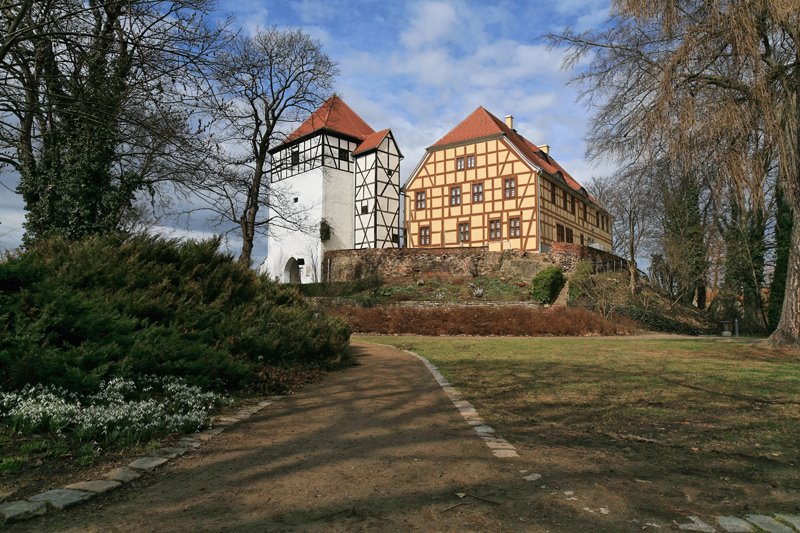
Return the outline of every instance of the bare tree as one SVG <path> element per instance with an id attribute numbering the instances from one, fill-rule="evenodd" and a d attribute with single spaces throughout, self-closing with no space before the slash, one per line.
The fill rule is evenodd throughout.
<path id="1" fill-rule="evenodd" d="M 208 105 L 219 130 L 219 156 L 224 169 L 201 184 L 198 194 L 219 220 L 236 224 L 241 231 L 243 243 L 239 262 L 250 265 L 255 233 L 268 231 L 270 225 L 304 229 L 306 213 L 296 211 L 290 190 L 283 184 L 269 183 L 270 159 L 269 150 L 284 138 L 286 127 L 313 112 L 330 93 L 337 70 L 336 64 L 323 52 L 319 42 L 300 30 L 270 28 L 251 37 L 239 37 L 223 52 L 217 55 L 209 73 L 216 85 L 216 95 Z M 265 206 L 268 215 L 259 214 Z M 317 228 L 305 228 L 313 232 Z"/>
<path id="2" fill-rule="evenodd" d="M 208 28 L 202 14 L 210 5 L 210 0 L 99 0 L 87 3 L 70 0 L 15 1 L 1 0 L 0 24 L 5 31 L 0 46 L 0 164 L 10 165 L 20 176 L 19 192 L 26 203 L 26 240 L 54 233 L 72 238 L 121 227 L 130 216 L 130 209 L 138 193 L 156 194 L 160 183 L 187 179 L 197 173 L 208 150 L 199 144 L 203 140 L 202 125 L 197 122 L 196 94 L 202 89 L 200 64 L 221 42 L 222 28 Z"/>
<path id="3" fill-rule="evenodd" d="M 618 174 L 593 180 L 589 187 L 593 195 L 600 200 L 613 216 L 614 253 L 627 258 L 629 273 L 629 289 L 632 296 L 638 292 L 639 280 L 637 258 L 646 252 L 655 235 L 656 220 L 649 168 L 645 165 L 634 163 Z"/>
<path id="4" fill-rule="evenodd" d="M 568 66 L 591 54 L 590 66 L 575 78 L 585 88 L 584 97 L 601 109 L 594 119 L 593 136 L 598 142 L 594 149 L 631 157 L 640 148 L 662 143 L 671 158 L 691 156 L 697 139 L 717 147 L 712 152 L 721 182 L 745 183 L 751 178 L 752 134 L 760 131 L 765 144 L 777 154 L 780 184 L 793 211 L 794 225 L 781 321 L 769 340 L 775 344 L 800 345 L 800 60 L 800 5 L 794 0 L 758 0 L 749 2 L 678 0 L 616 0 L 607 29 L 577 34 L 568 29 L 553 42 L 569 46 Z"/>

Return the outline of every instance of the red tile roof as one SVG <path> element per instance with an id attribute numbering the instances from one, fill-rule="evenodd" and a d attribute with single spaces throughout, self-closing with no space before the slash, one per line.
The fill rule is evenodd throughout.
<path id="1" fill-rule="evenodd" d="M 391 130 L 385 129 L 367 136 L 353 152 L 353 157 L 369 151 L 378 147 Z"/>
<path id="2" fill-rule="evenodd" d="M 464 142 L 470 140 L 486 137 L 503 133 L 503 128 L 505 124 L 481 106 L 430 147 L 428 148 L 437 148 L 442 146 Z"/>
<path id="3" fill-rule="evenodd" d="M 528 159 L 551 175 L 555 176 L 560 173 L 569 188 L 585 193 L 583 187 L 549 155 L 545 153 L 533 143 L 510 128 L 502 121 L 482 107 L 478 107 L 476 110 L 435 143 L 429 147 L 429 150 L 443 147 L 449 145 L 462 143 L 473 140 L 499 135 L 503 135 Z M 591 196 L 586 193 L 590 200 L 597 204 Z"/>
<path id="4" fill-rule="evenodd" d="M 338 96 L 334 95 L 327 100 L 304 122 L 294 131 L 286 139 L 280 146 L 288 144 L 295 140 L 323 129 L 329 130 L 362 140 L 375 133 L 373 129 Z"/>

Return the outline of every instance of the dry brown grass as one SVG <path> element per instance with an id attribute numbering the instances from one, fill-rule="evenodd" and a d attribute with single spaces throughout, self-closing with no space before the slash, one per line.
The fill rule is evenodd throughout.
<path id="1" fill-rule="evenodd" d="M 624 335 L 636 333 L 637 329 L 633 322 L 617 318 L 612 322 L 586 309 L 564 307 L 541 309 L 519 306 L 488 306 L 414 307 L 387 307 L 366 308 L 356 307 L 341 307 L 329 310 L 333 314 L 338 315 L 347 321 L 355 333 L 441 335 L 464 335 L 487 336 L 495 335 L 514 336 L 575 336 L 598 335 Z"/>

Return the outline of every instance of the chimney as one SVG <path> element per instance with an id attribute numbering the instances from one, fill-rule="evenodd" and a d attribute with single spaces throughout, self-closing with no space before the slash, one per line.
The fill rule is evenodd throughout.
<path id="1" fill-rule="evenodd" d="M 505 123 L 508 128 L 513 130 L 513 116 L 511 115 L 506 115 L 505 118 Z"/>
<path id="2" fill-rule="evenodd" d="M 550 150 L 550 146 L 548 144 L 544 144 L 542 145 L 538 145 L 538 148 L 543 152 L 549 155 Z"/>

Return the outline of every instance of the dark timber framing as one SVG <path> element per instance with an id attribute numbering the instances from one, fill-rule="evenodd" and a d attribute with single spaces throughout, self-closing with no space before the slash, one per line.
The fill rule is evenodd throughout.
<path id="1" fill-rule="evenodd" d="M 360 205 L 367 201 L 369 205 L 369 214 L 363 215 L 358 209 L 355 213 L 354 236 L 354 245 L 355 249 L 372 248 L 396 248 L 400 246 L 400 161 L 402 157 L 392 134 L 389 130 L 377 147 L 355 156 L 355 204 Z"/>

